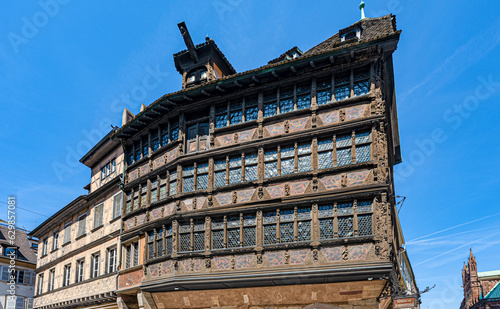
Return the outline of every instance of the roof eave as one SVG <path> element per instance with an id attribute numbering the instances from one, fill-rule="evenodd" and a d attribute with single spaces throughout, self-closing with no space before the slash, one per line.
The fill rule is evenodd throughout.
<path id="1" fill-rule="evenodd" d="M 185 96 L 196 91 L 200 92 L 205 89 L 213 85 L 221 85 L 233 83 L 242 79 L 247 78 L 261 74 L 268 73 L 274 70 L 290 67 L 290 66 L 309 62 L 318 58 L 347 53 L 353 50 L 363 48 L 393 40 L 399 40 L 401 29 L 388 35 L 382 36 L 369 41 L 363 41 L 332 48 L 332 49 L 324 52 L 316 53 L 290 60 L 266 65 L 259 68 L 247 71 L 224 77 L 202 85 L 196 86 L 165 95 L 155 101 L 151 104 L 142 112 L 138 114 L 130 121 L 115 132 L 111 138 L 114 139 L 122 136 L 123 132 L 147 113 L 159 105 L 167 100 Z"/>

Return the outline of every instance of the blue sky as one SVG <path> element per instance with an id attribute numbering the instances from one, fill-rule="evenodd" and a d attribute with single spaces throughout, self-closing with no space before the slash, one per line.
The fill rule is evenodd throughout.
<path id="1" fill-rule="evenodd" d="M 195 44 L 202 42 L 207 34 L 215 40 L 237 71 L 252 69 L 265 64 L 293 46 L 306 50 L 359 19 L 358 1 L 245 1 L 239 0 L 189 1 L 111 2 L 59 0 L 61 1 L 5 1 L 0 4 L 0 112 L 3 118 L 0 124 L 0 196 L 5 202 L 10 194 L 18 196 L 18 206 L 31 211 L 18 210 L 18 224 L 31 229 L 79 195 L 85 193 L 83 187 L 90 181 L 90 171 L 78 161 L 93 143 L 109 131 L 111 124 L 120 125 L 123 106 L 137 113 L 141 103 L 149 104 L 162 95 L 180 89 L 181 80 L 173 65 L 172 54 L 185 48 L 176 24 L 185 19 Z M 366 0 L 366 15 L 370 18 L 392 13 L 397 15 L 397 26 L 404 31 L 394 58 L 401 142 L 404 162 L 395 168 L 397 195 L 406 196 L 400 215 L 409 253 L 420 288 L 435 284 L 436 288 L 423 296 L 423 308 L 457 308 L 462 297 L 460 270 L 471 246 L 477 256 L 480 271 L 499 269 L 500 209 L 496 194 L 500 184 L 498 159 L 500 130 L 496 119 L 499 114 L 500 80 L 499 67 L 500 19 L 495 8 L 469 1 L 449 1 L 407 0 L 374 1 Z M 144 80 L 153 76 L 156 86 L 142 92 Z M 6 217 L 6 204 L 0 204 L 0 217 Z"/>

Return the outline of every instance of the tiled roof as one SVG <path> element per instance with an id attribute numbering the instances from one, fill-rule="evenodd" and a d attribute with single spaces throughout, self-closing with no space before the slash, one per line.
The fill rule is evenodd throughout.
<path id="1" fill-rule="evenodd" d="M 282 54 L 278 57 L 268 62 L 268 64 L 276 63 L 284 60 L 288 58 L 286 57 L 291 53 L 295 51 L 296 52 L 300 54 L 298 55 L 302 55 L 304 53 L 296 46 L 293 47 L 284 53 Z"/>
<path id="2" fill-rule="evenodd" d="M 199 49 L 205 46 L 212 45 L 216 51 L 220 54 L 223 60 L 234 73 L 236 73 L 236 71 L 231 64 L 224 54 L 219 48 L 213 39 L 207 37 L 205 42 L 198 44 L 195 46 L 195 50 Z M 186 49 L 181 51 L 174 54 L 173 55 L 174 59 L 188 52 L 188 50 Z M 179 72 L 180 72 L 178 68 L 177 68 Z"/>
<path id="3" fill-rule="evenodd" d="M 304 56 L 321 52 L 325 52 L 346 42 L 341 42 L 341 35 L 357 28 L 361 28 L 361 37 L 359 42 L 368 41 L 380 37 L 388 35 L 397 31 L 396 26 L 395 16 L 391 14 L 376 18 L 366 18 L 357 22 L 346 28 L 341 30 L 326 40 L 310 49 L 304 53 Z"/>
<path id="4" fill-rule="evenodd" d="M 486 299 L 500 299 L 500 282 L 493 287 L 493 289 L 483 298 Z"/>
<path id="5" fill-rule="evenodd" d="M 201 88 L 206 88 L 212 85 L 220 85 L 226 82 L 233 81 L 253 74 L 272 71 L 271 70 L 293 65 L 307 59 L 314 59 L 314 57 L 333 52 L 340 52 L 348 48 L 353 48 L 368 41 L 373 41 L 400 34 L 401 30 L 396 30 L 395 16 L 391 14 L 377 18 L 367 18 L 356 23 L 342 30 L 351 29 L 355 29 L 361 23 L 366 32 L 362 36 L 362 40 L 354 42 L 349 41 L 340 43 L 340 39 L 338 39 L 338 44 L 333 45 L 333 38 L 340 37 L 338 33 L 321 43 L 310 49 L 299 57 L 275 63 L 271 63 L 257 68 L 242 72 L 237 73 L 220 78 L 207 83 L 194 86 L 189 88 L 183 89 L 164 95 L 153 102 L 143 111 L 138 114 L 126 124 L 116 131 L 112 138 L 113 140 L 118 136 L 133 123 L 161 102 L 173 97 L 191 93 Z M 188 51 L 184 50 L 174 55 L 174 57 Z M 381 29 L 368 29 L 372 27 L 375 28 L 381 27 Z M 205 42 L 196 46 L 203 46 Z"/>
<path id="6" fill-rule="evenodd" d="M 27 231 L 20 229 L 15 229 L 15 245 L 19 247 L 20 259 L 31 263 L 36 264 L 37 258 L 36 251 L 31 247 L 30 242 L 27 235 Z M 0 239 L 7 239 L 9 228 L 4 225 L 0 225 Z M 35 241 L 38 243 L 38 241 L 34 240 Z"/>
<path id="7" fill-rule="evenodd" d="M 479 278 L 484 277 L 500 276 L 500 270 L 496 270 L 494 271 L 488 271 L 482 272 L 478 272 L 478 276 Z"/>

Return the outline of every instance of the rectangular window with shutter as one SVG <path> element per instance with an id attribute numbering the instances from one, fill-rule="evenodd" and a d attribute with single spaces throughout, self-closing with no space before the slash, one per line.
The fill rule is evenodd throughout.
<path id="1" fill-rule="evenodd" d="M 86 232 L 86 213 L 82 214 L 78 217 L 78 230 L 77 237 L 79 237 L 85 234 Z"/>
<path id="2" fill-rule="evenodd" d="M 99 227 L 103 225 L 103 208 L 104 204 L 102 203 L 97 205 L 94 208 L 94 225 L 93 227 L 94 229 Z"/>
<path id="3" fill-rule="evenodd" d="M 33 309 L 33 298 L 27 298 L 26 307 L 28 309 Z"/>
<path id="4" fill-rule="evenodd" d="M 64 233 L 64 243 L 62 244 L 66 244 L 70 242 L 71 242 L 71 234 L 72 224 L 72 220 L 71 220 L 66 223 L 65 222 Z"/>
<path id="5" fill-rule="evenodd" d="M 123 195 L 122 191 L 113 197 L 113 219 L 120 217 L 122 213 Z"/>

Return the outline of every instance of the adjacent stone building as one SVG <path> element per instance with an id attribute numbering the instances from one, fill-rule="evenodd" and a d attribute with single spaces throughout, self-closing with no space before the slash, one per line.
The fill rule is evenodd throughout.
<path id="1" fill-rule="evenodd" d="M 36 295 L 33 307 L 42 309 L 51 308 L 116 308 L 116 285 L 118 272 L 120 251 L 119 238 L 123 197 L 119 186 L 123 168 L 123 151 L 119 142 L 110 140 L 111 132 L 82 158 L 81 162 L 91 169 L 91 182 L 86 187 L 88 194 L 79 196 L 37 227 L 30 233 L 40 239 L 40 246 L 38 253 Z"/>
<path id="2" fill-rule="evenodd" d="M 194 45 L 184 22 L 178 25 L 188 49 L 174 55 L 175 67 L 182 76 L 182 89 L 157 99 L 136 116 L 125 110 L 122 127 L 113 134 L 112 140 L 121 142 L 125 150 L 123 231 L 121 235 L 122 259 L 117 288 L 119 308 L 392 308 L 391 297 L 418 294 L 414 276 L 404 247 L 404 240 L 395 207 L 393 166 L 401 161 L 392 54 L 396 49 L 400 34 L 393 14 L 377 18 L 364 18 L 305 52 L 295 47 L 262 67 L 238 74 L 213 40 L 208 37 L 202 44 Z"/>
<path id="3" fill-rule="evenodd" d="M 459 309 L 500 309 L 500 270 L 492 271 L 478 272 L 476 259 L 471 250 L 467 263 L 464 262 L 464 266 L 462 270 L 462 274 L 464 298 Z"/>
<path id="4" fill-rule="evenodd" d="M 0 223 L 0 308 L 5 309 L 32 309 L 35 290 L 35 279 L 36 257 L 38 245 L 38 240 L 28 235 L 28 231 L 21 228 L 9 229 L 8 224 Z M 8 268 L 13 260 L 14 268 Z M 15 285 L 15 289 L 11 289 L 11 285 Z M 13 292 L 16 297 L 11 297 Z"/>

